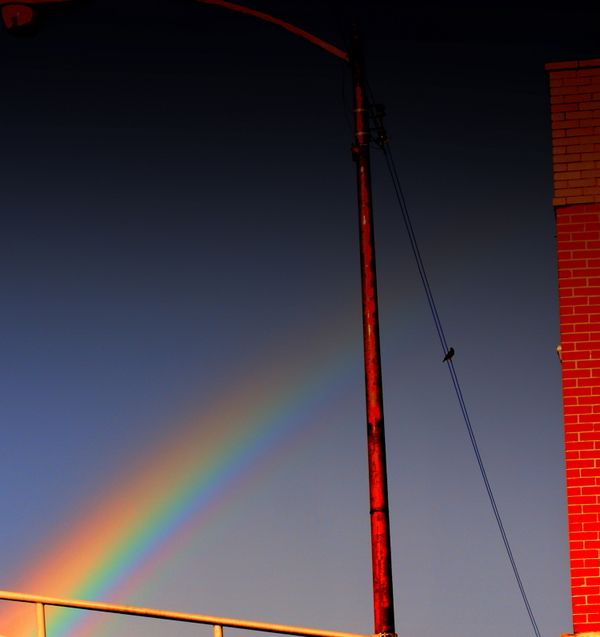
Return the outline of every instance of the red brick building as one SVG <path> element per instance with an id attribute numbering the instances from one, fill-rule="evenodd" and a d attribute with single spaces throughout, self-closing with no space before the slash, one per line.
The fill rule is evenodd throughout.
<path id="1" fill-rule="evenodd" d="M 556 217 L 560 319 L 560 342 L 559 353 L 562 363 L 562 371 L 569 540 L 573 627 L 575 633 L 600 632 L 600 59 L 579 61 L 548 64 L 551 99 L 554 192 L 553 202 Z"/>

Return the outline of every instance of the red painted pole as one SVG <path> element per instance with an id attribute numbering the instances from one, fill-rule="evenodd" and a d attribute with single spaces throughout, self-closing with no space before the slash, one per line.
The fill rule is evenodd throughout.
<path id="1" fill-rule="evenodd" d="M 374 632 L 381 634 L 395 634 L 387 480 L 387 476 L 379 335 L 377 289 L 375 259 L 370 166 L 370 139 L 368 107 L 362 47 L 359 36 L 355 34 L 351 56 L 354 96 L 355 141 L 353 148 L 353 154 L 357 169 L 357 178 L 363 321 L 363 333 L 366 398 L 369 481 L 374 615 Z"/>

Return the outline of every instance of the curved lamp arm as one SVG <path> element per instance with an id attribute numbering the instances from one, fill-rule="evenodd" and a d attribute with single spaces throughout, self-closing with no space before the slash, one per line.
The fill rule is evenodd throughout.
<path id="1" fill-rule="evenodd" d="M 196 0 L 197 2 L 205 4 L 217 5 L 241 13 L 255 17 L 264 21 L 272 23 L 304 39 L 321 48 L 331 54 L 347 62 L 351 59 L 347 52 L 289 23 L 265 13 L 225 0 Z"/>

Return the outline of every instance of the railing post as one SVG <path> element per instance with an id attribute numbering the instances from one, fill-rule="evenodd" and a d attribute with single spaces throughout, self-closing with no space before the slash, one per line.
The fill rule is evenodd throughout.
<path id="1" fill-rule="evenodd" d="M 36 605 L 37 630 L 37 637 L 46 637 L 45 607 L 46 606 L 42 603 L 37 602 Z"/>
<path id="2" fill-rule="evenodd" d="M 213 628 L 213 637 L 223 637 L 223 627 L 220 625 L 214 625 Z"/>

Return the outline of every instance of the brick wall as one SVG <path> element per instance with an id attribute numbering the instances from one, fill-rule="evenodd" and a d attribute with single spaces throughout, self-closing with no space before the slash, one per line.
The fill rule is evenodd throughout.
<path id="1" fill-rule="evenodd" d="M 574 632 L 600 631 L 600 204 L 563 207 L 557 210 L 557 227 L 561 348 L 569 535 L 573 620 Z"/>
<path id="2" fill-rule="evenodd" d="M 550 79 L 554 182 L 554 197 L 553 202 L 555 206 L 582 203 L 600 202 L 600 58 L 586 61 L 553 63 L 546 65 Z"/>
<path id="3" fill-rule="evenodd" d="M 550 79 L 553 159 L 554 193 L 553 202 L 556 214 L 562 375 L 571 585 L 574 633 L 600 631 L 600 59 L 583 61 L 547 64 Z"/>

